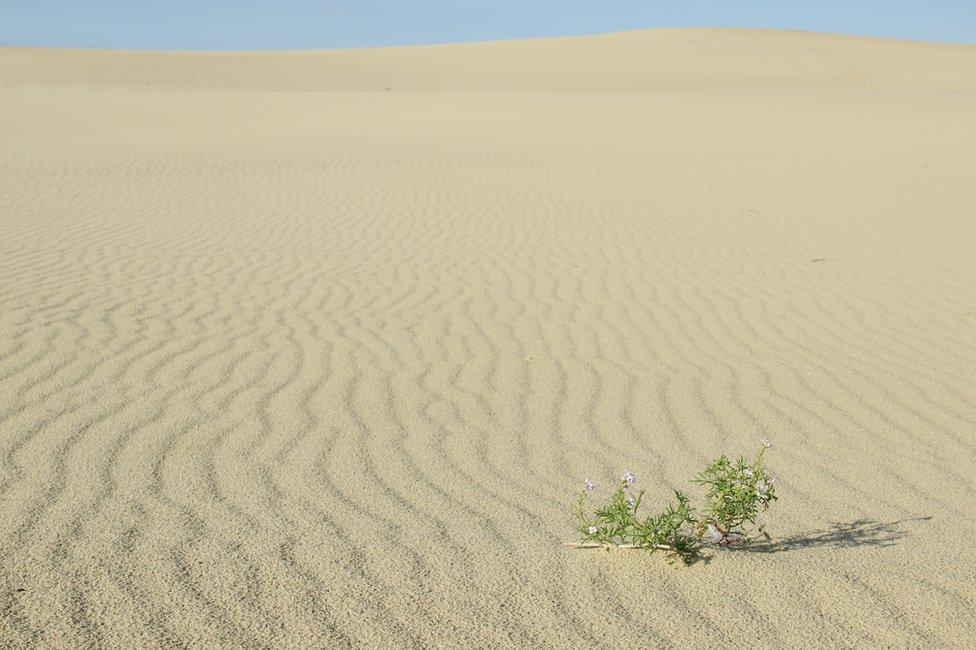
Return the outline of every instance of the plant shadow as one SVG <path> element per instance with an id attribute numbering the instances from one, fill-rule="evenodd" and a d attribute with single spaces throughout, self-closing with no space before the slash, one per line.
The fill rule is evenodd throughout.
<path id="1" fill-rule="evenodd" d="M 873 547 L 882 548 L 894 545 L 908 535 L 904 525 L 914 522 L 922 522 L 930 520 L 931 516 L 885 522 L 869 518 L 863 518 L 844 523 L 832 521 L 826 529 L 804 532 L 781 539 L 755 541 L 750 545 L 733 548 L 738 552 L 769 553 L 780 553 L 820 547 L 835 548 Z"/>

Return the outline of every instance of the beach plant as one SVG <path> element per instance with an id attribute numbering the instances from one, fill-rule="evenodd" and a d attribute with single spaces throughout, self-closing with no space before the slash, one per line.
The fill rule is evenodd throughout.
<path id="1" fill-rule="evenodd" d="M 706 488 L 701 507 L 697 509 L 692 506 L 690 497 L 682 491 L 672 490 L 675 499 L 657 513 L 640 514 L 640 510 L 645 501 L 645 489 L 635 490 L 636 476 L 629 470 L 622 474 L 613 492 L 604 504 L 591 509 L 590 501 L 597 486 L 587 478 L 577 499 L 576 518 L 580 541 L 568 544 L 576 548 L 604 548 L 643 549 L 653 552 L 664 552 L 669 562 L 679 561 L 690 564 L 701 558 L 702 549 L 708 545 L 729 546 L 748 544 L 760 537 L 770 538 L 758 518 L 776 498 L 775 481 L 764 464 L 766 450 L 772 446 L 763 438 L 762 446 L 751 461 L 742 457 L 732 460 L 724 455 L 715 459 L 691 481 Z"/>
<path id="2" fill-rule="evenodd" d="M 699 536 L 706 536 L 714 543 L 725 546 L 748 543 L 761 536 L 770 539 L 762 524 L 757 524 L 757 516 L 767 510 L 770 504 L 777 499 L 775 492 L 775 479 L 764 465 L 764 454 L 771 445 L 768 440 L 762 439 L 763 445 L 751 462 L 741 457 L 734 461 L 723 455 L 714 461 L 694 478 L 692 482 L 706 487 L 705 502 L 702 514 L 698 521 L 697 530 Z"/>

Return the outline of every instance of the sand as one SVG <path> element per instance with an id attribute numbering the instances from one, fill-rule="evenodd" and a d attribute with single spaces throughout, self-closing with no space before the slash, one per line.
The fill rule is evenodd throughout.
<path id="1" fill-rule="evenodd" d="M 417 647 L 423 646 L 676 647 L 972 647 L 976 626 L 976 182 L 976 48 L 791 32 L 703 29 L 646 31 L 591 37 L 377 50 L 238 54 L 0 49 L 0 638 L 4 647 Z M 715 455 L 752 453 L 765 435 L 781 498 L 766 518 L 775 542 L 678 569 L 642 551 L 573 551 L 572 504 L 585 477 L 606 489 L 627 468 L 658 503 Z"/>

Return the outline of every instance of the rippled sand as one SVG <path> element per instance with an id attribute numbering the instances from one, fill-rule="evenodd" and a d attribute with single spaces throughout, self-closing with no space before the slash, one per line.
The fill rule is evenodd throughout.
<path id="1" fill-rule="evenodd" d="M 976 219 L 976 48 L 769 31 L 664 30 L 595 37 L 362 51 L 234 54 L 0 49 L 0 640 L 4 647 L 529 646 L 965 647 L 976 633 Z M 658 501 L 715 454 L 750 452 L 769 436 L 781 496 L 769 520 L 775 543 L 678 570 L 645 553 L 572 551 L 572 502 L 585 476 L 606 487 L 626 467 Z"/>

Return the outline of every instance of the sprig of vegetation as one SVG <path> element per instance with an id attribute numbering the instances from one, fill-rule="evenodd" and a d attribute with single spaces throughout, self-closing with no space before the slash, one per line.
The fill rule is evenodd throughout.
<path id="1" fill-rule="evenodd" d="M 775 480 L 763 465 L 765 450 L 771 446 L 764 438 L 762 446 L 751 464 L 741 457 L 734 461 L 723 455 L 714 461 L 692 480 L 696 484 L 708 487 L 703 517 L 698 521 L 697 532 L 700 537 L 706 535 L 717 544 L 727 546 L 742 543 L 748 543 L 759 536 L 769 537 L 762 525 L 756 526 L 756 521 L 759 514 L 766 511 L 771 503 L 777 499 L 775 492 Z"/>
<path id="2" fill-rule="evenodd" d="M 701 514 L 696 511 L 687 495 L 679 490 L 673 490 L 675 500 L 657 515 L 648 514 L 642 518 L 638 513 L 646 491 L 631 492 L 637 477 L 631 472 L 624 472 L 606 504 L 587 515 L 589 495 L 597 489 L 591 480 L 586 480 L 577 500 L 576 517 L 580 541 L 571 545 L 577 548 L 635 548 L 665 552 L 670 563 L 679 560 L 688 565 L 698 560 L 706 540 L 723 547 L 749 543 L 760 535 L 769 538 L 761 524 L 757 526 L 757 518 L 776 499 L 774 479 L 764 465 L 765 451 L 772 445 L 763 438 L 763 445 L 751 463 L 741 457 L 734 461 L 723 455 L 694 477 L 693 482 L 707 487 Z"/>

